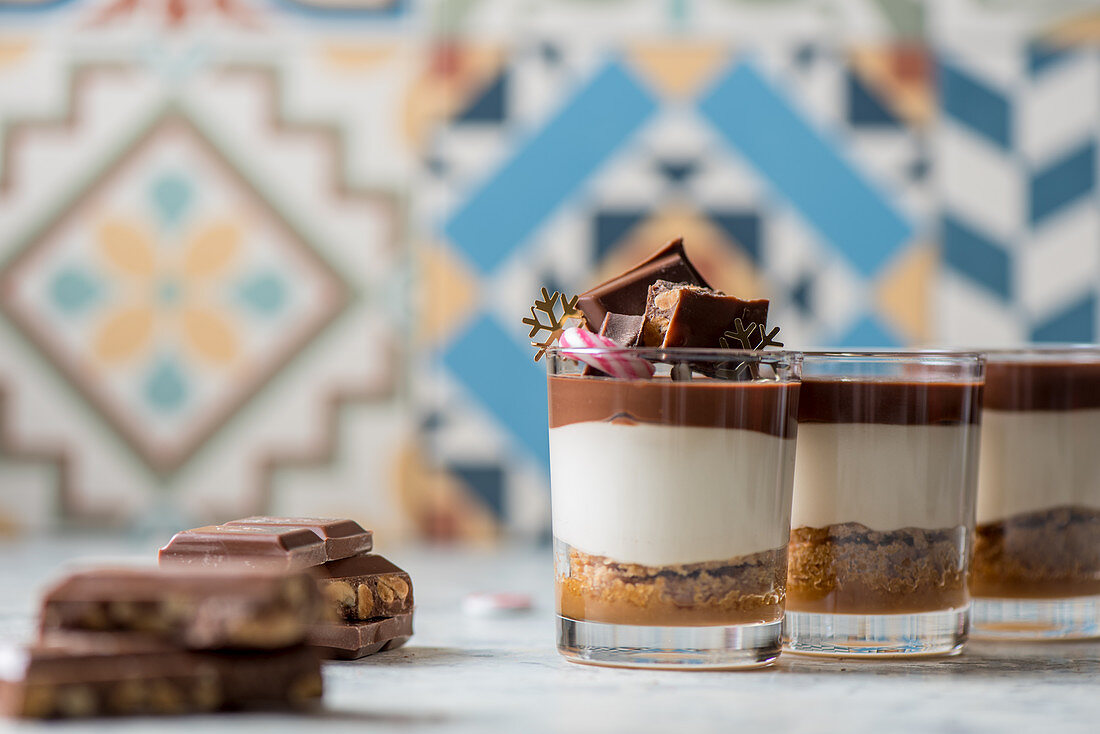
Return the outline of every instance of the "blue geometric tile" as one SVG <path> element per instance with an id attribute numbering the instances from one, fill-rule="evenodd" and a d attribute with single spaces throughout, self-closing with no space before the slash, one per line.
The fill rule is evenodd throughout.
<path id="1" fill-rule="evenodd" d="M 1067 308 L 1034 327 L 1031 334 L 1032 341 L 1040 342 L 1092 342 L 1097 339 L 1096 320 L 1097 300 L 1095 294 L 1088 294 L 1085 298 Z"/>
<path id="2" fill-rule="evenodd" d="M 968 278 L 981 284 L 1006 301 L 1012 298 L 1011 267 L 1009 255 L 1003 247 L 951 214 L 944 214 L 941 233 L 944 263 Z"/>
<path id="3" fill-rule="evenodd" d="M 706 216 L 740 246 L 756 265 L 760 265 L 762 254 L 760 231 L 760 217 L 757 213 L 721 212 L 708 211 Z"/>
<path id="4" fill-rule="evenodd" d="M 509 76 L 506 70 L 495 79 L 461 112 L 455 118 L 456 123 L 497 124 L 503 122 L 506 116 Z"/>
<path id="5" fill-rule="evenodd" d="M 532 360 L 533 350 L 520 348 L 510 334 L 506 333 L 492 317 L 483 314 L 464 334 L 459 334 L 442 355 L 443 363 L 452 375 L 466 387 L 472 397 L 478 400 L 497 420 L 502 429 L 509 430 L 522 446 L 547 467 L 549 463 L 548 430 L 545 365 Z"/>
<path id="6" fill-rule="evenodd" d="M 1096 144 L 1092 141 L 1088 141 L 1080 147 L 1036 172 L 1032 175 L 1029 186 L 1030 200 L 1030 221 L 1033 226 L 1072 203 L 1091 193 L 1094 188 L 1096 180 Z"/>
<path id="7" fill-rule="evenodd" d="M 1012 109 L 1005 95 L 941 59 L 939 69 L 940 104 L 945 113 L 974 132 L 1005 150 L 1012 149 Z"/>
<path id="8" fill-rule="evenodd" d="M 910 237 L 914 229 L 882 191 L 876 190 L 852 164 L 842 156 L 835 141 L 828 140 L 810 125 L 796 109 L 749 63 L 741 63 L 721 79 L 715 87 L 701 102 L 700 109 L 717 129 L 836 250 L 845 255 L 863 275 L 873 275 Z"/>
<path id="9" fill-rule="evenodd" d="M 803 315 L 809 315 L 812 311 L 810 302 L 814 283 L 814 278 L 810 275 L 804 273 L 795 283 L 791 289 L 789 295 L 791 301 L 799 310 Z"/>
<path id="10" fill-rule="evenodd" d="M 505 517 L 504 501 L 505 497 L 505 472 L 499 464 L 471 464 L 458 463 L 446 465 L 447 471 L 462 480 L 475 496 L 482 500 L 498 519 Z"/>
<path id="11" fill-rule="evenodd" d="M 838 347 L 847 348 L 862 348 L 871 347 L 894 348 L 900 347 L 903 342 L 881 322 L 872 315 L 866 315 L 835 341 Z"/>
<path id="12" fill-rule="evenodd" d="M 1033 77 L 1037 76 L 1052 67 L 1076 54 L 1076 49 L 1063 45 L 1059 45 L 1037 39 L 1027 45 L 1027 64 L 1029 74 Z"/>
<path id="13" fill-rule="evenodd" d="M 878 127 L 888 127 L 893 128 L 900 127 L 901 123 L 897 116 L 879 99 L 877 93 L 868 87 L 856 74 L 850 70 L 846 72 L 846 80 L 848 104 L 848 120 L 853 126 Z"/>
<path id="14" fill-rule="evenodd" d="M 408 14 L 411 8 L 412 0 L 394 0 L 384 3 L 366 1 L 362 2 L 319 2 L 315 0 L 274 0 L 275 4 L 285 9 L 322 20 L 340 21 L 359 20 L 366 21 L 398 19 Z"/>
<path id="15" fill-rule="evenodd" d="M 698 162 L 690 160 L 681 160 L 677 161 L 669 160 L 662 160 L 657 163 L 658 169 L 667 180 L 673 183 L 682 184 L 698 170 Z"/>
<path id="16" fill-rule="evenodd" d="M 601 262 L 624 236 L 649 215 L 650 211 L 646 209 L 631 210 L 597 211 L 593 219 L 595 254 L 595 262 Z"/>
<path id="17" fill-rule="evenodd" d="M 490 272 L 517 247 L 625 141 L 629 139 L 656 108 L 656 103 L 649 92 L 620 63 L 610 63 L 582 88 L 560 112 L 517 151 L 515 155 L 462 205 L 444 225 L 444 233 L 485 273 Z"/>

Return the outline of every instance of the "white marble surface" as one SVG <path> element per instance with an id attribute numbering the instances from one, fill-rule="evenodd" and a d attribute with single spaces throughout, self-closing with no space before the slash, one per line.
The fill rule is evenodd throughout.
<path id="1" fill-rule="evenodd" d="M 0 721 L 0 731 L 147 731 L 236 730 L 244 732 L 570 732 L 784 732 L 905 734 L 909 732 L 1050 732 L 1060 734 L 1100 732 L 1100 643 L 1028 644 L 974 644 L 958 658 L 906 662 L 826 661 L 786 656 L 773 668 L 754 672 L 692 673 L 631 671 L 572 665 L 560 659 L 553 646 L 551 559 L 548 549 L 461 553 L 450 550 L 390 549 L 388 555 L 412 573 L 417 599 L 416 635 L 406 648 L 355 662 L 326 664 L 324 711 L 312 716 L 258 715 L 110 720 L 43 725 Z M 58 547 L 20 543 L 0 544 L 0 637 L 13 641 L 30 632 L 38 589 L 75 557 L 149 556 L 156 543 L 70 538 Z M 537 603 L 534 612 L 498 620 L 464 616 L 459 606 L 464 595 L 473 590 L 518 591 L 531 594 Z"/>

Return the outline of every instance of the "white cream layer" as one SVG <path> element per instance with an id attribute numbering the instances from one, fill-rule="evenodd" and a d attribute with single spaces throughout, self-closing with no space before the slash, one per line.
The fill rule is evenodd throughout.
<path id="1" fill-rule="evenodd" d="M 788 538 L 795 441 L 751 430 L 600 422 L 583 422 L 550 429 L 553 523 L 555 537 L 585 553 L 606 556 L 617 561 L 656 566 L 722 560 L 786 546 Z"/>
<path id="2" fill-rule="evenodd" d="M 979 430 L 976 425 L 893 425 L 869 423 L 800 423 L 798 435 L 792 527 L 822 527 L 854 521 L 880 531 L 912 527 L 934 529 L 968 524 L 972 518 L 977 465 Z"/>
<path id="3" fill-rule="evenodd" d="M 977 514 L 979 524 L 1003 520 L 1016 514 L 1033 512 L 1060 506 L 1075 505 L 1100 509 L 1100 410 L 1042 411 L 1005 411 L 985 409 L 983 419 Z"/>

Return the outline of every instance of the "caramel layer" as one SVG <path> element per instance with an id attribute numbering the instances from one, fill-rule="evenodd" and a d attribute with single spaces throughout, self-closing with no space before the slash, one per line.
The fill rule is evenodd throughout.
<path id="1" fill-rule="evenodd" d="M 907 425 L 979 423 L 982 395 L 982 383 L 976 381 L 930 382 L 876 379 L 839 379 L 803 378 L 799 401 L 799 420 L 803 422 L 844 423 L 870 423 Z"/>
<path id="2" fill-rule="evenodd" d="M 787 610 L 796 612 L 877 614 L 927 612 L 961 607 L 968 602 L 965 568 L 965 528 L 924 529 L 912 528 L 882 532 L 872 530 L 858 523 L 845 523 L 821 528 L 800 527 L 792 530 L 788 556 L 789 560 Z"/>
<path id="3" fill-rule="evenodd" d="M 970 585 L 974 596 L 997 598 L 1064 598 L 1100 595 L 1100 510 L 1083 507 L 1061 507 L 1037 512 L 1016 515 L 1002 522 L 979 525 L 976 529 L 974 557 L 972 561 Z"/>
<path id="4" fill-rule="evenodd" d="M 786 577 L 785 550 L 781 548 L 722 561 L 658 567 L 618 563 L 605 557 L 589 555 L 570 548 L 567 569 L 558 568 L 556 591 L 559 614 L 572 619 L 617 624 L 657 626 L 713 626 L 773 622 L 782 618 Z"/>
<path id="5" fill-rule="evenodd" d="M 1094 361 L 1062 362 L 1039 361 L 1035 362 L 1004 362 L 993 360 L 986 363 L 985 408 L 1008 411 L 1045 410 L 1054 411 L 1100 408 L 1100 355 Z"/>
<path id="6" fill-rule="evenodd" d="M 575 423 L 619 420 L 670 425 L 746 429 L 792 439 L 795 435 L 798 404 L 798 384 L 763 381 L 743 381 L 697 378 L 687 382 L 674 382 L 668 379 L 629 380 L 573 375 L 556 375 L 548 377 L 549 427 L 554 428 Z"/>

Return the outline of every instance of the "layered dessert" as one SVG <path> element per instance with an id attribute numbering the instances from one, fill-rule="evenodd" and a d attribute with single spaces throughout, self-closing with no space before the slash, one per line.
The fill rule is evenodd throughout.
<path id="1" fill-rule="evenodd" d="M 786 571 L 786 544 L 794 456 L 796 384 L 776 382 L 734 382 L 702 378 L 683 383 L 662 379 L 627 381 L 610 378 L 561 375 L 550 377 L 550 435 L 554 532 L 559 554 L 557 589 L 560 614 L 573 619 L 634 625 L 723 625 L 777 621 L 782 617 Z"/>
<path id="2" fill-rule="evenodd" d="M 971 586 L 975 597 L 1051 599 L 1100 595 L 1100 400 L 1100 350 L 1076 350 L 1064 353 L 1021 355 L 992 353 L 988 357 L 975 539 Z"/>
<path id="3" fill-rule="evenodd" d="M 802 383 L 788 575 L 788 611 L 824 614 L 899 614 L 960 608 L 968 604 L 967 575 L 968 537 L 972 514 L 979 433 L 981 382 L 894 378 L 807 377 Z M 813 360 L 807 355 L 808 372 Z"/>
<path id="4" fill-rule="evenodd" d="M 673 241 L 641 264 L 579 296 L 575 303 L 588 328 L 563 332 L 548 378 L 552 497 L 559 613 L 570 620 L 626 625 L 699 627 L 778 622 L 783 614 L 798 391 L 797 374 L 778 356 L 770 360 L 740 352 L 762 345 L 769 302 L 734 297 L 711 288 L 686 258 L 681 241 Z"/>

